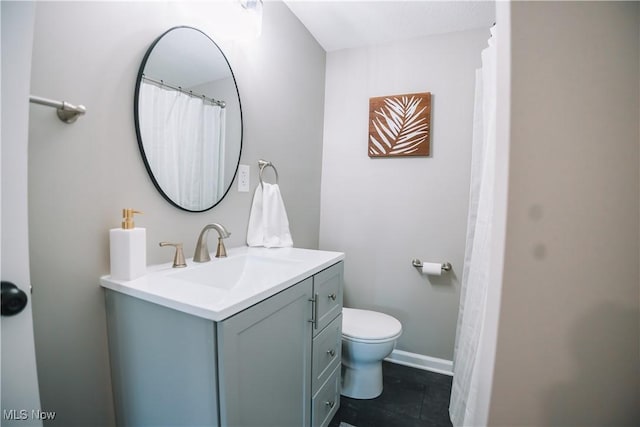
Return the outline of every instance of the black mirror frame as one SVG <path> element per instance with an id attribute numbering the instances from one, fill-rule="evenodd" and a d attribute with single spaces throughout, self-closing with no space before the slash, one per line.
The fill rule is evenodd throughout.
<path id="1" fill-rule="evenodd" d="M 228 194 L 237 175 L 243 146 L 243 116 L 240 95 L 236 79 L 231 66 L 225 54 L 215 41 L 204 32 L 196 28 L 188 26 L 176 26 L 167 30 L 154 40 L 146 52 L 143 58 L 138 73 L 134 93 L 134 122 L 137 140 L 141 156 L 148 174 L 157 190 L 170 204 L 179 209 L 189 212 L 195 213 L 208 211 L 218 205 Z M 167 34 L 172 31 L 181 28 L 185 28 L 194 30 L 199 32 L 209 39 L 222 55 L 229 68 L 235 87 L 238 97 L 238 101 L 240 116 L 240 147 L 235 170 L 233 176 L 224 193 L 213 205 L 200 210 L 193 210 L 187 209 L 179 205 L 166 194 L 157 181 L 154 175 L 146 155 L 143 144 L 140 128 L 138 107 L 141 81 L 148 59 L 157 43 Z"/>

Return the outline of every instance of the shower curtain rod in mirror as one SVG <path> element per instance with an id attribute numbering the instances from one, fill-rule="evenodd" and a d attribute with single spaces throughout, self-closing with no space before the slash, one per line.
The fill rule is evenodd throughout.
<path id="1" fill-rule="evenodd" d="M 145 80 L 164 87 L 179 91 L 185 94 L 193 97 L 200 98 L 213 104 L 225 108 L 226 105 L 225 101 L 220 100 L 216 100 L 212 98 L 202 95 L 196 94 L 189 90 L 183 89 L 182 87 L 169 84 L 165 82 L 161 79 L 157 79 L 149 77 L 143 74 L 142 77 Z"/>

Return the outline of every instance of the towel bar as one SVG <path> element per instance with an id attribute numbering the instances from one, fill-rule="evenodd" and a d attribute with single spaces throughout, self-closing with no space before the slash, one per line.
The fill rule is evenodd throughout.
<path id="1" fill-rule="evenodd" d="M 269 161 L 264 160 L 260 159 L 258 162 L 259 168 L 259 176 L 260 184 L 263 188 L 263 177 L 262 177 L 264 169 L 267 167 L 271 167 L 274 171 L 276 180 L 276 184 L 278 184 L 279 180 L 279 178 L 277 170 L 273 164 Z"/>
<path id="2" fill-rule="evenodd" d="M 68 124 L 75 122 L 79 116 L 86 113 L 86 108 L 82 105 L 78 105 L 76 106 L 70 103 L 63 101 L 57 101 L 33 95 L 30 95 L 29 102 L 50 107 L 56 108 L 59 119 Z"/>

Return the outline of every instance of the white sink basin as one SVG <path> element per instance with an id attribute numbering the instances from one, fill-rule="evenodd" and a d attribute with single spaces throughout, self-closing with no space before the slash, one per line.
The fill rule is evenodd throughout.
<path id="1" fill-rule="evenodd" d="M 344 259 L 344 253 L 294 248 L 281 248 L 275 249 L 242 247 L 227 249 L 228 258 L 214 258 L 208 263 L 195 263 L 190 259 L 186 259 L 187 267 L 182 269 L 172 268 L 171 262 L 149 266 L 145 275 L 132 281 L 115 280 L 108 276 L 101 277 L 101 285 L 106 288 L 170 308 L 215 321 L 221 321 L 279 292 Z"/>
<path id="2" fill-rule="evenodd" d="M 300 261 L 273 257 L 266 257 L 246 254 L 229 258 L 219 258 L 203 264 L 190 264 L 195 267 L 167 275 L 170 278 L 213 287 L 220 289 L 229 290 L 241 286 L 248 286 L 255 287 L 267 281 L 271 281 L 287 275 L 293 270 Z"/>

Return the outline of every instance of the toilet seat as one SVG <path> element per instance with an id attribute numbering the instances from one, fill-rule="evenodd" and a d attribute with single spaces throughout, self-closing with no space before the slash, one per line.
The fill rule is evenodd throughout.
<path id="1" fill-rule="evenodd" d="M 389 341 L 397 339 L 402 334 L 402 325 L 398 320 L 391 316 L 381 313 L 373 311 L 359 309 L 343 308 L 342 312 L 343 316 L 342 323 L 342 335 L 344 339 L 356 342 L 363 342 L 376 343 Z"/>

